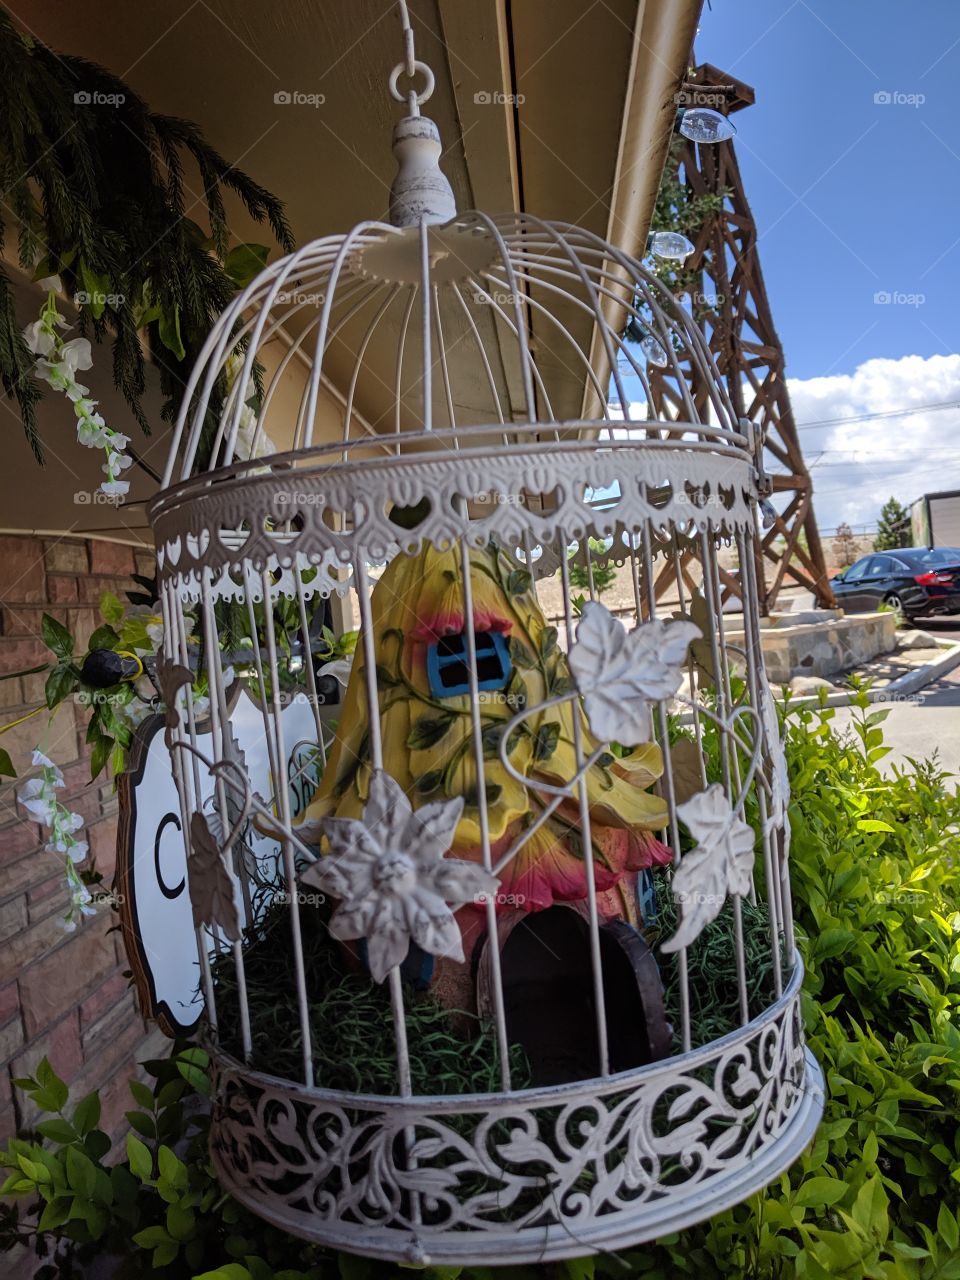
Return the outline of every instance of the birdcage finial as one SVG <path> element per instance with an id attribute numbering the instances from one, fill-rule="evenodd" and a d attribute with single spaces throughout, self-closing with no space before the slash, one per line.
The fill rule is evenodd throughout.
<path id="1" fill-rule="evenodd" d="M 405 0 L 398 0 L 403 26 L 404 59 L 393 68 L 389 78 L 389 90 L 394 100 L 407 103 L 408 114 L 396 124 L 393 134 L 393 151 L 399 167 L 390 192 L 390 222 L 398 227 L 443 223 L 455 217 L 457 210 L 452 188 L 439 166 L 441 140 L 436 124 L 420 114 L 420 105 L 431 96 L 435 85 L 435 78 L 430 66 L 415 58 L 414 35 Z M 398 87 L 399 75 L 405 74 L 412 79 L 418 72 L 425 77 L 424 88 L 418 92 L 412 86 L 405 96 Z"/>

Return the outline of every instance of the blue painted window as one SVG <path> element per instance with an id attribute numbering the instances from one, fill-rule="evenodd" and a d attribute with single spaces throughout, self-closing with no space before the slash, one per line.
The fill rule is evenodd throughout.
<path id="1" fill-rule="evenodd" d="M 435 697 L 450 697 L 470 693 L 468 658 L 465 633 L 445 637 L 429 647 L 427 653 L 427 671 L 431 694 Z M 479 632 L 474 634 L 478 684 L 479 690 L 496 690 L 504 687 L 511 675 L 511 663 L 507 639 L 500 633 Z"/>

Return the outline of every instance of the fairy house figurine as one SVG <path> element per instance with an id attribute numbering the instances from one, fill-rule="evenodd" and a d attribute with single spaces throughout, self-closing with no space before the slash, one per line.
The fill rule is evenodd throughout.
<path id="1" fill-rule="evenodd" d="M 384 769 L 413 807 L 462 800 L 461 816 L 450 834 L 449 857 L 480 864 L 483 823 L 499 879 L 494 895 L 508 1009 L 508 1028 L 551 1082 L 569 1070 L 575 1079 L 595 1055 L 590 1036 L 593 1014 L 584 979 L 592 860 L 584 858 L 584 840 L 593 845 L 592 872 L 602 945 L 622 956 L 607 1002 L 612 1033 L 621 1017 L 646 1030 L 622 1045 L 623 1068 L 665 1053 L 669 1037 L 660 1006 L 657 970 L 643 939 L 640 875 L 673 857 L 657 835 L 667 823 L 666 805 L 652 790 L 663 770 L 661 750 L 651 741 L 620 757 L 605 751 L 586 771 L 588 831 L 572 795 L 550 811 L 551 788 L 566 787 L 577 772 L 577 737 L 586 756 L 597 746 L 578 701 L 551 702 L 574 687 L 556 627 L 547 624 L 530 574 L 493 543 L 469 552 L 475 655 L 482 744 L 482 785 L 475 753 L 461 554 L 426 544 L 416 556 L 398 555 L 388 564 L 370 598 Z M 334 740 L 317 793 L 305 813 L 297 834 L 321 847 L 330 819 L 360 819 L 368 801 L 371 778 L 368 699 L 363 644 L 358 645 Z M 390 958 L 416 987 L 430 985 L 449 1007 L 483 1011 L 487 998 L 485 893 L 456 912 L 462 959 L 429 954 L 412 942 L 408 953 Z M 322 884 L 330 881 L 322 860 L 304 878 Z M 364 962 L 382 942 L 374 936 L 362 948 Z M 382 979 L 389 964 L 373 964 L 374 976 Z"/>

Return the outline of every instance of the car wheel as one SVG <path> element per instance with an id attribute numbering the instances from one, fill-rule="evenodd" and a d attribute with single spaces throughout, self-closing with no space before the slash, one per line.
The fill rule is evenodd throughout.
<path id="1" fill-rule="evenodd" d="M 908 623 L 910 619 L 904 608 L 901 597 L 896 592 L 887 594 L 884 600 L 884 604 L 890 609 L 898 614 L 901 620 Z"/>

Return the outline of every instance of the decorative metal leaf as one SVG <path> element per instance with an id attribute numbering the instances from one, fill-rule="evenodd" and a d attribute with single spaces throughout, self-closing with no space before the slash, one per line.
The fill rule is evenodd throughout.
<path id="1" fill-rule="evenodd" d="M 706 599 L 699 588 L 693 588 L 686 612 L 677 611 L 672 614 L 673 620 L 691 622 L 698 628 L 699 636 L 691 642 L 690 653 L 701 687 L 716 687 L 718 679 L 710 637 L 714 629 L 714 623 Z"/>
<path id="2" fill-rule="evenodd" d="M 639 626 L 628 633 L 601 603 L 592 600 L 584 606 L 568 661 L 583 701 L 591 731 L 600 741 L 615 741 L 625 745 L 636 745 L 650 740 L 652 730 L 650 704 L 674 696 L 681 682 L 683 664 L 690 641 L 700 634 L 699 628 L 689 621 L 665 623 L 659 619 Z"/>
<path id="3" fill-rule="evenodd" d="M 695 848 L 683 856 L 673 876 L 672 889 L 681 909 L 681 923 L 674 936 L 662 945 L 662 951 L 669 953 L 690 945 L 709 922 L 716 918 L 728 894 L 744 895 L 750 891 L 755 855 L 753 830 L 733 813 L 721 785 L 713 784 L 677 809 L 677 814 L 698 842 Z"/>
<path id="4" fill-rule="evenodd" d="M 193 812 L 190 827 L 192 853 L 188 865 L 188 878 L 195 927 L 200 928 L 203 924 L 219 927 L 230 941 L 238 941 L 242 935 L 236 900 L 235 882 L 227 869 L 220 850 L 204 814 Z"/>
<path id="5" fill-rule="evenodd" d="M 179 727 L 179 714 L 177 708 L 177 700 L 180 689 L 193 683 L 193 674 L 188 667 L 180 664 L 174 664 L 164 659 L 158 661 L 156 669 L 160 693 L 164 708 L 165 742 L 169 749 L 172 745 L 173 734 Z"/>

